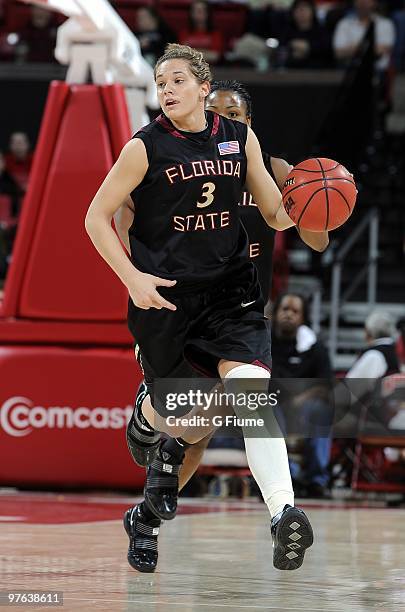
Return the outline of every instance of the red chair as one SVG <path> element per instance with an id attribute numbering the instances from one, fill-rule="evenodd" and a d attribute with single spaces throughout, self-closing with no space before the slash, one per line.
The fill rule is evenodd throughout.
<path id="1" fill-rule="evenodd" d="M 13 2 L 11 0 L 6 4 L 5 17 L 5 21 L 7 32 L 18 32 L 26 27 L 30 21 L 31 9 L 30 5 L 25 5 L 19 2 Z M 60 13 L 53 13 L 54 24 L 57 26 L 61 25 L 67 18 L 66 16 Z"/>
<path id="2" fill-rule="evenodd" d="M 218 30 L 222 33 L 226 48 L 231 48 L 233 41 L 241 37 L 245 33 L 246 27 L 247 10 L 246 6 L 237 4 L 230 3 L 228 4 L 223 4 L 213 5 L 213 18 L 214 28 Z"/>
<path id="3" fill-rule="evenodd" d="M 181 0 L 161 0 L 157 7 L 159 14 L 173 31 L 178 35 L 183 30 L 187 29 L 188 25 L 188 14 L 190 1 L 184 2 Z"/>
<path id="4" fill-rule="evenodd" d="M 139 7 L 132 7 L 132 8 L 117 6 L 115 8 L 118 14 L 132 31 L 134 31 L 136 27 L 136 12 Z"/>
<path id="5" fill-rule="evenodd" d="M 405 463 L 393 464 L 385 458 L 384 448 L 389 447 L 397 449 L 405 449 L 405 439 L 404 418 L 400 415 L 405 413 L 405 374 L 400 373 L 389 376 L 382 379 L 378 398 L 379 414 L 387 423 L 387 432 L 383 435 L 367 432 L 368 415 L 369 411 L 367 404 L 363 406 L 359 424 L 360 431 L 356 441 L 354 454 L 351 486 L 353 490 L 361 490 L 391 492 L 405 492 Z M 400 422 L 401 428 L 397 427 Z"/>
<path id="6" fill-rule="evenodd" d="M 31 9 L 29 5 L 25 5 L 20 3 L 9 1 L 8 5 L 6 5 L 5 16 L 6 29 L 10 32 L 18 32 L 26 27 L 30 19 Z"/>

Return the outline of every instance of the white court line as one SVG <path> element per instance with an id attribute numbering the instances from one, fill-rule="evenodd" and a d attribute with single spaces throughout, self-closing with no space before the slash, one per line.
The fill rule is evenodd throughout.
<path id="1" fill-rule="evenodd" d="M 23 516 L 0 516 L 0 522 L 22 521 L 24 520 L 26 520 L 27 517 Z"/>
<path id="2" fill-rule="evenodd" d="M 155 601 L 150 601 L 130 599 L 121 600 L 117 599 L 112 600 L 92 598 L 92 599 L 66 597 L 64 596 L 62 601 L 86 601 L 98 603 L 124 603 L 128 604 L 135 603 L 140 603 L 144 605 L 156 605 L 191 606 L 190 602 L 172 602 L 159 600 Z M 285 607 L 264 605 L 247 605 L 239 604 L 235 605 L 235 601 L 231 604 L 225 604 L 209 602 L 210 603 L 200 603 L 193 601 L 192 606 L 199 606 L 220 607 L 236 609 L 242 608 L 253 609 L 276 610 L 281 611 L 285 610 L 302 612 L 306 609 L 302 607 Z M 325 612 L 324 608 L 314 608 L 310 607 L 310 612 Z M 334 610 L 330 609 L 326 611 L 327 612 L 341 612 L 341 608 L 335 608 Z M 350 612 L 350 607 L 346 609 Z M 172 595 L 179 597 L 178 593 L 177 595 Z"/>

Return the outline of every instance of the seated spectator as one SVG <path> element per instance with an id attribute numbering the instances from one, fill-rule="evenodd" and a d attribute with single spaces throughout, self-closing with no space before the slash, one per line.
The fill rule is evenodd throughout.
<path id="1" fill-rule="evenodd" d="M 400 365 L 401 371 L 405 371 L 405 317 L 402 317 L 397 323 L 397 328 L 400 334 L 396 343 L 396 350 Z"/>
<path id="2" fill-rule="evenodd" d="M 140 44 L 142 55 L 151 65 L 155 64 L 157 59 L 163 54 L 166 46 L 169 42 L 176 42 L 176 36 L 153 7 L 145 7 L 138 8 L 137 15 L 137 26 L 135 32 Z"/>
<path id="3" fill-rule="evenodd" d="M 280 34 L 285 26 L 288 13 L 284 10 L 278 10 L 274 3 L 268 4 L 267 2 L 262 5 L 257 6 L 249 2 L 249 8 L 247 28 L 247 32 L 255 35 L 263 39 L 266 39 L 270 37 L 279 38 Z"/>
<path id="4" fill-rule="evenodd" d="M 5 195 L 10 197 L 11 205 L 11 210 L 12 216 L 17 216 L 19 208 L 18 202 L 21 191 L 17 183 L 13 177 L 9 172 L 6 167 L 6 162 L 5 157 L 2 151 L 0 151 L 0 195 Z"/>
<path id="5" fill-rule="evenodd" d="M 395 42 L 395 30 L 391 20 L 381 16 L 376 13 L 377 4 L 375 0 L 354 0 L 354 12 L 343 18 L 337 25 L 333 39 L 333 47 L 336 59 L 343 63 L 349 61 L 356 53 L 360 44 L 361 43 L 370 24 L 374 21 L 375 27 L 375 37 L 376 67 L 381 72 L 386 71 L 389 66 L 391 53 Z"/>
<path id="6" fill-rule="evenodd" d="M 0 281 L 5 278 L 7 270 L 9 258 L 12 248 L 12 242 L 15 231 L 15 228 L 9 227 L 8 222 L 11 218 L 17 216 L 19 207 L 19 202 L 20 190 L 17 184 L 6 168 L 5 159 L 3 154 L 0 150 Z M 5 202 L 2 202 L 3 198 L 5 198 Z"/>
<path id="7" fill-rule="evenodd" d="M 293 293 L 285 293 L 278 297 L 273 307 L 272 322 L 272 378 L 317 379 L 322 379 L 328 382 L 332 379 L 331 365 L 328 353 L 324 345 L 317 338 L 315 334 L 307 325 L 307 313 L 308 307 L 305 299 L 301 295 Z M 295 463 L 290 461 L 291 474 L 299 494 L 314 497 L 326 497 L 330 494 L 328 489 L 329 479 L 328 465 L 330 460 L 331 442 L 331 437 L 318 437 L 314 436 L 303 439 L 304 449 L 304 462 L 301 468 Z M 319 424 L 320 431 L 325 430 L 324 424 L 331 420 L 331 410 L 323 393 L 308 394 L 298 408 L 305 422 Z"/>
<path id="8" fill-rule="evenodd" d="M 214 30 L 212 16 L 212 10 L 210 5 L 203 0 L 196 0 L 190 5 L 189 12 L 189 28 L 180 32 L 179 38 L 179 42 L 202 51 L 206 60 L 211 63 L 216 63 L 220 60 L 223 53 L 224 42 L 220 31 Z"/>
<path id="9" fill-rule="evenodd" d="M 30 149 L 30 142 L 26 133 L 22 132 L 15 132 L 11 134 L 9 144 L 9 151 L 5 157 L 7 170 L 13 178 L 20 188 L 21 192 L 25 193 L 28 183 L 29 175 L 32 163 L 33 155 Z"/>
<path id="10" fill-rule="evenodd" d="M 54 21 L 54 17 L 52 12 L 37 6 L 31 6 L 31 16 L 30 21 L 24 29 L 20 31 L 19 55 L 22 60 L 29 62 L 37 62 L 50 63 L 55 61 L 54 55 L 54 51 L 56 44 L 56 27 Z"/>
<path id="11" fill-rule="evenodd" d="M 389 314 L 381 311 L 375 311 L 367 317 L 365 324 L 365 333 L 367 346 L 352 367 L 346 374 L 346 378 L 369 379 L 375 379 L 390 375 L 399 372 L 399 364 L 395 346 L 394 335 L 394 326 L 391 318 Z"/>
<path id="12" fill-rule="evenodd" d="M 280 38 L 281 47 L 286 51 L 286 66 L 292 68 L 321 68 L 326 66 L 331 63 L 332 56 L 331 51 L 331 45 L 327 31 L 318 21 L 314 0 L 295 0 L 290 12 L 290 18 Z"/>
<path id="13" fill-rule="evenodd" d="M 403 4 L 402 10 L 399 10 L 393 13 L 393 20 L 395 24 L 396 30 L 396 37 L 394 50 L 393 55 L 393 59 L 395 67 L 398 72 L 405 72 L 405 1 Z"/>
<path id="14" fill-rule="evenodd" d="M 365 333 L 367 346 L 362 352 L 359 357 L 346 375 L 346 379 L 356 379 L 353 386 L 350 387 L 352 397 L 360 399 L 363 403 L 370 396 L 375 393 L 377 381 L 383 378 L 400 372 L 400 366 L 394 338 L 395 333 L 394 326 L 391 316 L 387 312 L 376 310 L 371 313 L 367 318 L 365 322 Z M 388 454 L 391 454 L 392 449 L 388 449 Z M 370 422 L 375 425 L 374 419 Z M 339 398 L 335 393 L 335 399 Z"/>

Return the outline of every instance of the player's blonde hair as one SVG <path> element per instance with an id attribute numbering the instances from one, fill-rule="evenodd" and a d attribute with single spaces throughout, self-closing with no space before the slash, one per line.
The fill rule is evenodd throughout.
<path id="1" fill-rule="evenodd" d="M 203 53 L 186 45 L 182 45 L 175 43 L 170 43 L 166 46 L 164 55 L 157 60 L 154 70 L 154 76 L 156 80 L 157 71 L 159 67 L 163 62 L 174 59 L 181 59 L 186 60 L 189 64 L 190 70 L 194 76 L 195 76 L 199 83 L 207 82 L 211 82 L 212 77 L 209 65 L 204 58 Z"/>

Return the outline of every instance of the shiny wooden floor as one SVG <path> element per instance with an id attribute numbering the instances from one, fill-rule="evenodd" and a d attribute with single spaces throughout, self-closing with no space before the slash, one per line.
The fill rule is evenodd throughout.
<path id="1" fill-rule="evenodd" d="M 372 610 L 391 612 L 405 610 L 405 509 L 366 508 L 331 504 L 306 504 L 305 509 L 313 525 L 316 539 L 313 547 L 308 550 L 303 567 L 295 572 L 280 572 L 273 568 L 268 516 L 263 505 L 256 501 L 210 502 L 203 500 L 182 501 L 179 517 L 161 528 L 159 565 L 155 574 L 140 574 L 128 567 L 126 559 L 127 539 L 119 517 L 132 500 L 123 498 L 25 495 L 0 495 L 0 591 L 39 590 L 64 591 L 64 606 L 56 609 L 78 611 L 214 612 L 234 612 L 255 610 L 360 612 Z M 49 610 L 53 608 L 18 606 L 15 610 Z"/>

